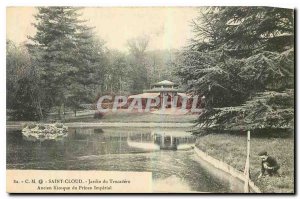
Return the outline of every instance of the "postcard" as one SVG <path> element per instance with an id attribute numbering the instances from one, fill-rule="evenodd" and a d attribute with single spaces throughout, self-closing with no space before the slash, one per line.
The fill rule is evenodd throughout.
<path id="1" fill-rule="evenodd" d="M 204 193 L 295 193 L 295 135 L 295 59 L 295 15 L 293 9 L 274 7 L 237 6 L 229 7 L 93 7 L 51 6 L 47 7 L 7 7 L 6 37 L 6 189 L 8 193 Z"/>

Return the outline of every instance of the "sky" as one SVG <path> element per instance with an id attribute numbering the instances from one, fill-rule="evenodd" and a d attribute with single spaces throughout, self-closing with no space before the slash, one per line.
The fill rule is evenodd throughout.
<path id="1" fill-rule="evenodd" d="M 187 45 L 188 40 L 193 36 L 191 24 L 191 20 L 198 16 L 198 9 L 194 7 L 122 7 L 109 7 L 103 8 L 92 7 L 82 9 L 81 11 L 83 19 L 87 20 L 86 24 L 95 28 L 94 30 L 97 36 L 105 41 L 108 48 L 122 51 L 126 51 L 128 49 L 127 40 L 145 35 L 150 38 L 148 50 L 179 49 Z M 6 30 L 6 38 L 18 43 L 26 41 L 28 35 L 33 36 L 35 33 L 35 29 L 32 25 L 35 21 L 34 15 L 38 11 L 33 7 L 8 7 L 6 15 L 7 19 Z"/>

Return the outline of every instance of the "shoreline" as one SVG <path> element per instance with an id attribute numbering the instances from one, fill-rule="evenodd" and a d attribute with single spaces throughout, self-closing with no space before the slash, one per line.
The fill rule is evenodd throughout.
<path id="1" fill-rule="evenodd" d="M 146 123 L 142 122 L 133 122 L 129 123 L 123 122 L 104 122 L 98 123 L 80 122 L 73 122 L 69 123 L 63 123 L 70 128 L 75 128 L 82 127 L 80 128 L 99 127 L 134 127 L 138 128 L 145 127 L 150 128 L 154 127 L 169 128 L 190 128 L 195 127 L 195 124 L 193 123 L 169 123 L 164 123 L 150 122 Z M 6 124 L 6 128 L 20 128 L 22 127 L 22 123 L 26 123 L 24 122 L 14 122 L 14 124 Z M 50 123 L 44 123 L 47 124 L 52 124 Z"/>
<path id="2" fill-rule="evenodd" d="M 294 184 L 294 169 L 293 162 L 294 164 L 293 137 L 286 138 L 276 137 L 258 137 L 252 136 L 250 144 L 251 145 L 250 156 L 250 178 L 261 191 L 263 193 L 295 193 Z M 246 136 L 230 134 L 216 134 L 216 133 L 199 137 L 196 142 L 195 146 L 201 151 L 214 159 L 215 159 L 224 163 L 216 163 L 217 167 L 227 167 L 231 167 L 243 175 L 246 158 L 246 144 L 247 140 Z M 257 179 L 261 171 L 261 161 L 257 154 L 263 150 L 267 150 L 270 155 L 276 158 L 281 167 L 279 171 L 280 176 L 266 176 L 263 178 Z"/>
<path id="3" fill-rule="evenodd" d="M 220 170 L 226 173 L 232 177 L 240 180 L 243 182 L 245 182 L 246 178 L 244 174 L 231 166 L 230 165 L 211 156 L 201 150 L 197 147 L 195 147 L 194 150 L 195 154 L 204 161 L 211 165 L 216 169 Z M 249 193 L 262 193 L 260 189 L 256 186 L 252 180 L 249 180 L 249 189 L 250 187 Z"/>

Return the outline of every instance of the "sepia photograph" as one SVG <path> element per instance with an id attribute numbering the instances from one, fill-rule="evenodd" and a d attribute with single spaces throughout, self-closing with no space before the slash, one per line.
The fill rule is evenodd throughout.
<path id="1" fill-rule="evenodd" d="M 295 10 L 290 8 L 259 6 L 145 7 L 97 7 L 51 6 L 32 7 L 10 6 L 6 8 L 6 192 L 11 193 L 140 193 L 257 194 L 272 193 L 295 194 L 295 45 Z"/>

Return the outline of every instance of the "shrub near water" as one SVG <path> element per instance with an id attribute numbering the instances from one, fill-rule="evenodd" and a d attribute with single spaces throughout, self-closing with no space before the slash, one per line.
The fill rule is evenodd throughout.
<path id="1" fill-rule="evenodd" d="M 262 192 L 266 192 L 287 193 L 294 192 L 294 142 L 293 138 L 263 138 L 251 137 L 250 169 L 250 176 L 256 185 L 260 188 Z M 207 153 L 211 156 L 225 162 L 243 173 L 246 159 L 246 135 L 242 136 L 226 134 L 209 134 L 198 139 L 196 145 L 200 149 Z M 279 171 L 281 177 L 268 177 L 257 179 L 261 169 L 261 161 L 257 154 L 263 150 L 267 150 L 270 155 L 276 158 L 281 167 Z"/>

